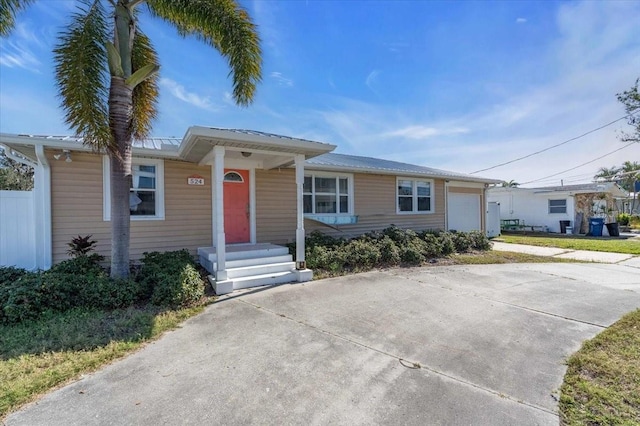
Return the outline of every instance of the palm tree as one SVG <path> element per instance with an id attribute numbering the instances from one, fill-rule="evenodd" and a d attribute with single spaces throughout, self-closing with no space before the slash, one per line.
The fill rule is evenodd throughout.
<path id="1" fill-rule="evenodd" d="M 640 91 L 639 87 L 640 83 L 640 78 L 635 80 L 635 85 L 629 90 L 617 94 L 617 99 L 625 106 L 625 110 L 628 115 L 628 124 L 634 128 L 634 134 L 628 134 L 624 132 L 620 135 L 620 139 L 624 142 L 640 142 L 640 114 L 637 113 L 640 112 Z"/>
<path id="2" fill-rule="evenodd" d="M 518 187 L 520 184 L 517 182 L 513 180 L 509 180 L 511 181 L 503 181 L 502 183 L 502 187 Z"/>
<path id="3" fill-rule="evenodd" d="M 596 175 L 593 176 L 594 180 L 600 180 L 611 181 L 615 180 L 620 172 L 620 168 L 615 166 L 611 167 L 601 167 L 598 171 Z"/>
<path id="4" fill-rule="evenodd" d="M 227 59 L 233 80 L 233 98 L 238 105 L 247 106 L 252 102 L 256 86 L 261 78 L 261 53 L 259 35 L 247 12 L 233 0 L 81 0 L 78 12 L 73 14 L 70 26 L 61 34 L 54 52 L 57 84 L 67 124 L 94 150 L 108 153 L 111 160 L 111 277 L 126 278 L 129 272 L 129 255 L 130 221 L 129 196 L 131 177 L 132 140 L 146 137 L 150 134 L 152 121 L 156 116 L 158 89 L 157 81 L 158 59 L 150 40 L 139 28 L 138 8 L 145 3 L 151 15 L 172 24 L 182 36 L 192 35 L 214 48 Z M 16 15 L 35 0 L 0 0 L 0 35 L 7 36 L 14 27 Z"/>

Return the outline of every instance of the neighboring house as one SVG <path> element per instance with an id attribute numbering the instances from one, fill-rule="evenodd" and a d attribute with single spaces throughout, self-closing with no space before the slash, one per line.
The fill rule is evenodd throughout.
<path id="1" fill-rule="evenodd" d="M 550 232 L 561 232 L 560 221 L 569 221 L 574 233 L 587 233 L 589 228 L 588 223 L 589 217 L 603 217 L 606 223 L 615 220 L 616 207 L 615 198 L 623 197 L 628 194 L 614 182 L 596 183 L 535 188 L 493 187 L 487 191 L 488 202 L 497 202 L 500 206 L 500 220 L 518 220 L 530 226 L 546 226 Z M 582 218 L 580 223 L 575 224 L 578 217 Z"/>
<path id="2" fill-rule="evenodd" d="M 469 231 L 485 229 L 486 186 L 499 181 L 391 161 L 332 153 L 334 145 L 252 131 L 197 127 L 190 127 L 182 139 L 150 139 L 133 143 L 133 178 L 130 198 L 131 218 L 131 257 L 138 260 L 145 251 L 165 251 L 186 248 L 199 255 L 201 263 L 216 277 L 216 290 L 220 293 L 239 288 L 278 282 L 303 281 L 312 278 L 304 263 L 304 235 L 314 230 L 345 236 L 353 236 L 373 230 L 380 230 L 393 224 L 403 228 Z M 14 135 L 0 134 L 0 144 L 30 160 L 36 169 L 36 183 L 34 192 L 36 267 L 45 269 L 67 258 L 67 244 L 74 236 L 91 234 L 98 241 L 97 252 L 105 256 L 110 254 L 110 217 L 109 158 L 84 147 L 80 138 Z M 292 262 L 287 249 L 274 245 L 297 242 L 296 263 Z"/>

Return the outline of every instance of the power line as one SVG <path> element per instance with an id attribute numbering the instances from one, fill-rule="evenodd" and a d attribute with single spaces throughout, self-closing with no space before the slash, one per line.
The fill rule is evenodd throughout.
<path id="1" fill-rule="evenodd" d="M 627 118 L 633 115 L 635 115 L 632 113 L 625 116 L 619 118 L 606 124 L 594 129 L 580 135 L 543 149 L 527 155 L 490 167 L 472 172 L 469 174 L 474 174 L 485 171 L 493 169 L 522 160 L 560 146 L 576 140 L 595 132 L 611 125 L 619 121 Z"/>
<path id="2" fill-rule="evenodd" d="M 635 141 L 627 144 L 620 148 L 603 155 L 594 159 L 571 168 L 551 175 L 546 176 L 542 178 L 522 183 L 520 184 L 523 185 L 540 181 L 552 177 L 560 175 L 569 171 L 574 170 L 581 167 L 596 161 L 612 154 L 628 147 L 636 143 Z"/>

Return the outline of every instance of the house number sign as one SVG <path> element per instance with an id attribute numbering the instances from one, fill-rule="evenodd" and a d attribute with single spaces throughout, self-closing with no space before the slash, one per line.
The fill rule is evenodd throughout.
<path id="1" fill-rule="evenodd" d="M 188 185 L 197 185 L 201 186 L 205 184 L 205 178 L 199 175 L 193 175 L 188 177 L 188 182 L 187 180 Z"/>

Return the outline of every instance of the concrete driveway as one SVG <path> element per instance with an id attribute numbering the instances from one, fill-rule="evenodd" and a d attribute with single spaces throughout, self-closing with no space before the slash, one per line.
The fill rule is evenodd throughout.
<path id="1" fill-rule="evenodd" d="M 203 313 L 140 352 L 54 392 L 7 419 L 8 425 L 45 425 L 306 424 L 316 425 L 333 424 L 471 424 L 475 425 L 558 424 L 557 406 L 558 392 L 565 370 L 564 359 L 579 348 L 582 341 L 596 335 L 626 312 L 640 307 L 640 269 L 619 265 L 591 264 L 511 264 L 397 269 L 259 290 L 223 298 Z"/>

